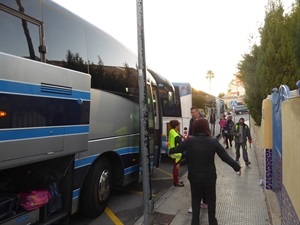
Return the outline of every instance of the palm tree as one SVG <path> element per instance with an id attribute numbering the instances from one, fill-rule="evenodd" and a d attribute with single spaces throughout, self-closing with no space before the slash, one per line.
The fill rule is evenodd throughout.
<path id="1" fill-rule="evenodd" d="M 211 95 L 211 79 L 215 77 L 215 75 L 212 70 L 210 70 L 207 72 L 206 79 L 209 79 L 209 92 Z"/>

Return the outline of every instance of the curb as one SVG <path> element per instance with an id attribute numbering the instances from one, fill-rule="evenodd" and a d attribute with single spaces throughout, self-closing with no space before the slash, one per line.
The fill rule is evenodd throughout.
<path id="1" fill-rule="evenodd" d="M 164 195 L 160 197 L 156 203 L 154 204 L 153 213 L 157 212 L 157 209 L 170 197 L 173 193 L 173 192 L 177 190 L 177 188 L 172 186 L 173 187 L 171 187 L 166 191 Z M 141 216 L 138 221 L 136 221 L 134 225 L 144 225 L 144 216 Z M 180 178 L 188 180 L 187 179 L 187 172 Z M 176 213 L 175 214 L 176 216 Z"/>
<path id="2" fill-rule="evenodd" d="M 281 214 L 276 195 L 272 190 L 264 189 L 264 193 L 266 198 L 266 202 L 268 211 L 271 224 L 272 225 L 281 225 Z"/>

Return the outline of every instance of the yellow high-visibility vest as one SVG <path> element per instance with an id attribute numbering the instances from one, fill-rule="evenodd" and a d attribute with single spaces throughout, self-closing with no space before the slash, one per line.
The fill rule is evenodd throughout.
<path id="1" fill-rule="evenodd" d="M 171 129 L 169 133 L 169 139 L 168 137 L 169 141 L 168 139 L 169 144 L 168 148 L 170 149 L 175 147 L 175 139 L 177 136 L 181 136 L 174 130 L 176 129 Z M 172 153 L 170 157 L 173 159 L 175 159 L 176 164 L 181 158 L 182 157 L 182 153 L 174 153 L 173 155 Z"/>

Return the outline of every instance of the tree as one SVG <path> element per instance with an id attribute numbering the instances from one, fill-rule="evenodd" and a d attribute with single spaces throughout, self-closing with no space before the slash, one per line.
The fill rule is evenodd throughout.
<path id="1" fill-rule="evenodd" d="M 296 82 L 300 79 L 300 44 L 299 40 L 300 34 L 300 15 L 299 0 L 298 0 L 290 14 L 284 14 L 284 10 L 280 0 L 270 0 L 266 11 L 265 22 L 264 26 L 259 30 L 261 38 L 260 45 L 253 45 L 250 53 L 243 55 L 243 59 L 238 65 L 240 79 L 243 81 L 246 92 L 245 101 L 256 124 L 260 125 L 262 113 L 261 108 L 263 99 L 267 97 L 267 95 L 271 93 L 273 88 L 278 87 L 282 84 L 286 84 L 291 88 L 295 87 Z"/>
<path id="2" fill-rule="evenodd" d="M 68 50 L 66 56 L 66 60 L 67 60 L 66 64 L 67 68 L 74 70 L 79 71 L 86 73 L 87 73 L 88 69 L 87 61 L 86 63 L 83 58 L 78 54 L 80 53 L 72 53 L 71 50 Z"/>
<path id="3" fill-rule="evenodd" d="M 291 15 L 287 16 L 287 28 L 286 28 L 290 34 L 291 38 L 291 49 L 293 49 L 294 58 L 295 62 L 296 69 L 296 73 L 294 74 L 295 78 L 291 81 L 290 87 L 292 87 L 295 85 L 294 81 L 300 79 L 300 46 L 299 42 L 300 36 L 300 1 L 298 0 L 293 6 L 292 12 Z"/>
<path id="4" fill-rule="evenodd" d="M 225 93 L 221 92 L 223 93 L 219 93 L 218 97 L 221 98 L 225 96 Z"/>
<path id="5" fill-rule="evenodd" d="M 257 71 L 262 77 L 262 92 L 265 97 L 271 92 L 274 87 L 278 87 L 283 84 L 291 85 L 293 78 L 292 78 L 295 73 L 295 64 L 291 42 L 291 34 L 287 28 L 288 26 L 287 21 L 288 15 L 284 16 L 284 10 L 282 4 L 280 0 L 269 1 L 268 10 L 266 15 L 264 28 L 261 31 L 261 44 L 258 59 Z"/>
<path id="6" fill-rule="evenodd" d="M 264 97 L 261 90 L 262 89 L 261 84 L 261 78 L 257 72 L 256 67 L 257 69 L 258 54 L 260 49 L 258 46 L 254 45 L 250 53 L 251 54 L 245 54 L 243 57 L 243 61 L 240 62 L 238 66 L 239 72 L 238 76 L 242 81 L 244 85 L 245 89 L 245 96 L 244 100 L 247 105 L 252 116 L 256 124 L 260 125 L 261 121 L 261 109 L 262 101 Z"/>
<path id="7" fill-rule="evenodd" d="M 210 70 L 207 72 L 206 79 L 209 79 L 209 92 L 211 95 L 211 78 L 212 80 L 215 76 L 215 75 L 212 70 Z"/>

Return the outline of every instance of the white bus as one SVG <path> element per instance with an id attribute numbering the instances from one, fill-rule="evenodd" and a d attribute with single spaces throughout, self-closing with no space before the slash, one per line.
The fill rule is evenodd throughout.
<path id="1" fill-rule="evenodd" d="M 223 100 L 219 98 L 199 90 L 193 89 L 190 83 L 172 83 L 174 87 L 174 91 L 163 88 L 160 89 L 160 94 L 163 116 L 162 114 L 163 122 L 161 154 L 162 153 L 168 154 L 168 142 L 167 144 L 169 129 L 170 131 L 169 122 L 171 120 L 178 120 L 180 123 L 180 132 L 183 136 L 186 135 L 189 128 L 189 124 L 191 117 L 190 111 L 192 106 L 196 106 L 204 116 L 209 122 L 211 131 L 213 136 L 217 137 L 221 134 L 221 130 L 218 122 L 219 122 L 220 117 L 224 112 L 225 106 Z"/>
<path id="2" fill-rule="evenodd" d="M 19 207 L 6 214 L 0 213 L 0 223 L 5 225 L 16 224 L 19 220 L 24 224 L 52 224 L 78 211 L 86 215 L 93 216 L 99 215 L 107 205 L 112 187 L 123 186 L 136 181 L 141 177 L 139 109 L 139 94 L 137 64 L 137 56 L 112 37 L 86 21 L 51 1 L 45 0 L 0 0 L 0 156 L 0 196 L 7 193 L 15 195 L 22 192 L 48 187 L 51 182 L 57 182 L 62 204 L 61 208 L 50 214 L 48 210 L 52 205 L 47 204 L 31 211 L 27 211 Z M 174 88 L 167 80 L 147 74 L 147 92 L 149 148 L 149 157 L 153 166 L 158 166 L 161 137 L 160 117 L 161 113 L 158 99 L 159 87 L 170 89 Z"/>
<path id="3" fill-rule="evenodd" d="M 217 137 L 221 135 L 221 129 L 219 125 L 219 120 L 221 116 L 225 113 L 225 105 L 224 100 L 213 95 L 207 93 L 200 90 L 193 89 L 192 92 L 193 105 L 195 105 L 199 108 L 201 112 L 205 114 L 206 119 L 209 121 L 210 127 L 211 132 L 214 137 Z"/>
<path id="4" fill-rule="evenodd" d="M 190 109 L 192 106 L 192 89 L 190 83 L 173 83 L 174 89 L 172 90 L 167 90 L 164 88 L 160 88 L 160 94 L 159 96 L 161 100 L 163 124 L 162 125 L 163 130 L 162 131 L 162 140 L 161 153 L 168 154 L 168 142 L 167 144 L 169 129 L 170 131 L 169 120 L 178 120 L 180 123 L 180 133 L 184 136 L 184 132 L 188 130 L 189 126 L 189 122 L 191 117 L 190 113 Z"/>

